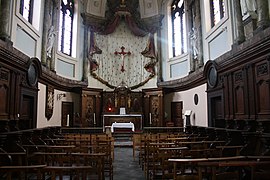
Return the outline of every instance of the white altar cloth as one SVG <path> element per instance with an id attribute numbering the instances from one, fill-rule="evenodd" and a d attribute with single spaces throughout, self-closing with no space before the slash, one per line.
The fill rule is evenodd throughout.
<path id="1" fill-rule="evenodd" d="M 113 124 L 112 122 L 111 131 L 112 132 L 114 132 L 114 128 L 131 128 L 134 133 L 135 129 L 134 123 L 131 122 L 127 123 L 120 123 L 114 122 Z"/>

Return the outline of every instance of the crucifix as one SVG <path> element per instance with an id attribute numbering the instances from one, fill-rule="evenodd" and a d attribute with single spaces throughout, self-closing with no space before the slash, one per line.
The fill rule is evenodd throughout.
<path id="1" fill-rule="evenodd" d="M 121 72 L 124 72 L 125 71 L 124 66 L 124 57 L 127 55 L 131 55 L 131 52 L 130 51 L 126 52 L 124 51 L 125 49 L 126 48 L 122 46 L 121 48 L 121 52 L 119 52 L 115 51 L 114 54 L 116 55 L 120 55 L 121 57 L 122 63 L 121 68 Z"/>

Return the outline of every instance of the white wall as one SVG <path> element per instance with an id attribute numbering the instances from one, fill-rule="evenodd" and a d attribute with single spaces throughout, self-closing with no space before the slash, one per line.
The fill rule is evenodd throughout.
<path id="1" fill-rule="evenodd" d="M 169 115 L 168 119 L 169 118 L 171 117 L 171 102 L 178 102 L 182 101 L 183 103 L 183 107 L 182 116 L 184 120 L 184 125 L 185 123 L 185 118 L 184 114 L 186 110 L 191 110 L 192 112 L 190 119 L 191 125 L 204 126 L 208 126 L 207 102 L 207 98 L 206 89 L 207 85 L 203 83 L 203 85 L 197 87 L 186 91 L 184 91 L 173 93 L 166 95 L 164 99 L 165 103 L 164 105 L 165 109 L 165 112 Z M 194 95 L 197 94 L 199 99 L 197 105 L 195 105 L 194 100 Z"/>
<path id="2" fill-rule="evenodd" d="M 37 113 L 37 128 L 40 128 L 50 126 L 61 126 L 61 116 L 62 108 L 61 110 L 62 102 L 73 102 L 74 104 L 74 113 L 79 112 L 80 104 L 80 95 L 68 92 L 61 91 L 57 90 L 54 90 L 54 105 L 53 114 L 51 118 L 52 119 L 47 120 L 47 119 L 45 116 L 46 96 L 46 85 L 39 83 L 38 86 L 39 87 Z M 63 93 L 67 96 L 63 97 L 59 100 L 57 98 L 57 94 L 63 94 Z"/>

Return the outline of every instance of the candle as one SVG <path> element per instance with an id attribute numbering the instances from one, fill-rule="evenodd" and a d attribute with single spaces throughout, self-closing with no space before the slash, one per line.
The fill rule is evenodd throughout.
<path id="1" fill-rule="evenodd" d="M 93 115 L 94 126 L 96 123 L 95 112 Z"/>
<path id="2" fill-rule="evenodd" d="M 150 126 L 152 124 L 151 115 L 151 113 L 149 113 L 149 120 Z"/>
<path id="3" fill-rule="evenodd" d="M 69 114 L 67 114 L 67 126 L 69 126 Z"/>

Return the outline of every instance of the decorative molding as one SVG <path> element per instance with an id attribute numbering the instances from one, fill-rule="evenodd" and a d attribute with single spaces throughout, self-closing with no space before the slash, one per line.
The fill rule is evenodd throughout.
<path id="1" fill-rule="evenodd" d="M 39 79 L 40 82 L 46 84 L 50 84 L 54 86 L 58 89 L 61 90 L 69 91 L 75 88 L 87 87 L 88 83 L 83 81 L 81 81 L 73 80 L 62 77 L 58 75 L 54 72 L 50 70 L 46 67 L 42 66 L 42 73 Z"/>
<path id="2" fill-rule="evenodd" d="M 257 72 L 257 76 L 261 76 L 269 74 L 268 73 L 268 67 L 267 63 L 265 63 L 258 65 L 256 68 Z"/>
<path id="3" fill-rule="evenodd" d="M 0 80 L 4 81 L 8 81 L 9 79 L 9 72 L 10 71 L 6 70 L 5 69 L 0 67 Z"/>
<path id="4" fill-rule="evenodd" d="M 157 0 L 139 0 L 140 8 L 140 12 L 141 18 L 145 18 L 154 16 L 158 15 L 158 5 Z"/>
<path id="5" fill-rule="evenodd" d="M 236 72 L 234 75 L 234 78 L 235 82 L 242 82 L 243 80 L 243 74 L 241 70 L 240 72 Z"/>
<path id="6" fill-rule="evenodd" d="M 185 77 L 173 80 L 168 81 L 158 82 L 158 87 L 170 89 L 173 91 L 178 91 L 190 89 L 194 87 L 196 87 L 205 83 L 206 83 L 206 79 L 204 76 L 204 68 L 202 67 Z"/>
<path id="7" fill-rule="evenodd" d="M 105 17 L 105 13 L 106 9 L 107 0 L 88 0 L 87 5 L 86 12 L 96 16 L 103 17 Z"/>

